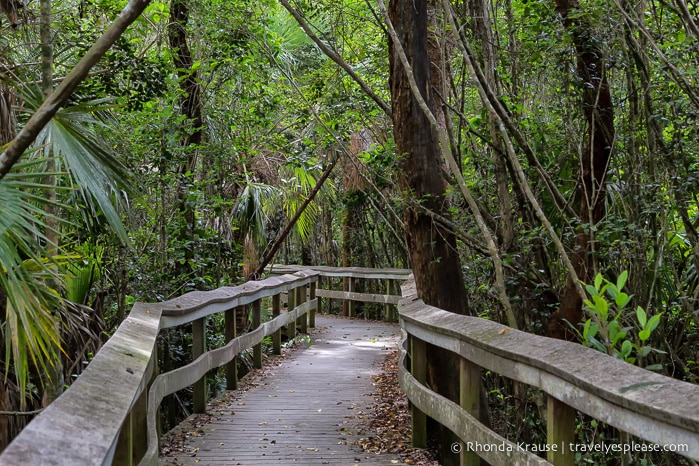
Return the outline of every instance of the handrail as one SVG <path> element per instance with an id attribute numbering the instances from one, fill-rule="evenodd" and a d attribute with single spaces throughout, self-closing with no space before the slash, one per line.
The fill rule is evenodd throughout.
<path id="1" fill-rule="evenodd" d="M 375 269 L 371 268 L 355 267 L 308 266 L 280 264 L 275 264 L 266 267 L 266 271 L 273 274 L 282 274 L 293 273 L 302 270 L 312 270 L 318 273 L 320 277 L 342 277 L 368 279 L 378 279 L 407 280 L 412 273 L 411 269 L 389 268 Z"/>
<path id="2" fill-rule="evenodd" d="M 414 283 L 403 287 L 403 297 L 398 306 L 404 341 L 399 379 L 401 386 L 418 411 L 438 421 L 457 434 L 465 444 L 486 446 L 469 452 L 463 447 L 463 454 L 474 456 L 474 452 L 491 464 L 573 464 L 574 453 L 570 452 L 569 443 L 574 443 L 575 409 L 626 432 L 658 445 L 682 447 L 679 454 L 699 461 L 699 386 L 660 375 L 629 364 L 581 345 L 522 332 L 488 320 L 455 314 L 427 305 L 416 297 Z M 543 390 L 548 395 L 547 446 L 558 445 L 557 451 L 549 451 L 547 457 L 550 463 L 490 431 L 468 412 L 478 411 L 480 383 L 474 383 L 472 379 L 480 379 L 480 368 L 484 368 L 514 380 Z M 424 372 L 425 342 L 449 350 L 461 358 L 461 407 L 425 388 Z M 412 374 L 405 365 L 408 350 L 411 354 Z M 424 425 L 416 425 L 415 429 L 424 431 Z M 498 451 L 492 445 L 504 445 Z M 409 339 L 411 348 L 406 348 Z"/>
<path id="3" fill-rule="evenodd" d="M 196 321 L 210 315 L 313 284 L 317 281 L 318 273 L 310 271 L 299 271 L 292 274 L 205 292 L 192 292 L 175 299 L 160 303 L 135 303 L 131 312 L 114 334 L 103 346 L 82 374 L 67 391 L 51 404 L 30 423 L 0 455 L 0 465 L 96 465 L 117 463 L 132 464 L 138 461 L 144 452 L 136 443 L 144 441 L 146 396 L 155 371 L 156 363 L 154 356 L 157 336 L 161 329 Z M 189 365 L 158 377 L 151 395 L 151 414 L 158 408 L 154 405 L 173 387 L 183 388 L 202 376 L 208 369 L 227 362 L 241 351 L 294 320 L 317 305 L 311 291 L 311 299 L 293 310 L 216 350 L 204 354 Z M 168 388 L 168 381 L 175 381 Z"/>
<path id="4" fill-rule="evenodd" d="M 409 269 L 389 268 L 377 269 L 357 267 L 304 266 L 280 264 L 276 264 L 265 267 L 267 272 L 274 274 L 292 273 L 299 270 L 313 270 L 326 279 L 327 289 L 317 288 L 317 296 L 321 298 L 328 298 L 329 302 L 333 299 L 340 299 L 348 302 L 348 317 L 355 317 L 355 307 L 354 302 L 360 302 L 384 304 L 386 322 L 396 318 L 391 319 L 392 311 L 402 297 L 398 294 L 394 294 L 394 281 L 403 282 L 409 278 L 413 272 Z M 363 280 L 386 280 L 386 294 L 380 293 L 360 293 L 355 291 L 358 279 Z M 343 290 L 332 290 L 332 278 L 343 278 L 345 285 Z"/>

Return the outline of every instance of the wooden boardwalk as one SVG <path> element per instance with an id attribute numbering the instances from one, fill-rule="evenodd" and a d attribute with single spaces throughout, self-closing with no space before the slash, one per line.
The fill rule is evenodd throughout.
<path id="1" fill-rule="evenodd" d="M 272 464 L 326 465 L 388 465 L 401 463 L 398 454 L 367 454 L 355 443 L 362 437 L 372 436 L 367 429 L 367 419 L 371 413 L 373 387 L 371 376 L 380 370 L 378 363 L 398 344 L 400 328 L 396 325 L 318 315 L 311 346 L 294 350 L 290 357 L 277 360 L 277 366 L 245 392 L 230 392 L 211 409 L 216 421 L 200 426 L 185 444 L 190 452 L 161 458 L 161 464 L 180 465 L 245 465 L 252 466 Z"/>

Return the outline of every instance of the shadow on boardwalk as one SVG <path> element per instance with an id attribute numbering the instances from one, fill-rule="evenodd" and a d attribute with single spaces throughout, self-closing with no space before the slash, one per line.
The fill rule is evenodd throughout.
<path id="1" fill-rule="evenodd" d="M 193 429 L 185 444 L 185 452 L 161 457 L 161 464 L 182 465 L 245 465 L 252 466 L 274 464 L 325 465 L 388 465 L 401 463 L 398 455 L 385 454 L 377 455 L 365 453 L 356 443 L 365 428 L 373 400 L 372 376 L 380 370 L 378 363 L 398 344 L 400 331 L 397 325 L 346 319 L 319 315 L 316 320 L 317 328 L 313 333 L 311 347 L 294 349 L 290 357 L 276 359 L 271 363 L 279 365 L 251 384 L 247 391 L 228 393 L 212 403 L 213 422 L 203 424 Z"/>

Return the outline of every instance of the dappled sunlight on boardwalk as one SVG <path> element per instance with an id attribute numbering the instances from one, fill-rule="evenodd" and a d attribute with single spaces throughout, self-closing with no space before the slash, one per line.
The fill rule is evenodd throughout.
<path id="1" fill-rule="evenodd" d="M 291 356 L 283 359 L 247 391 L 227 393 L 225 402 L 215 402 L 212 411 L 214 421 L 197 427 L 185 443 L 187 452 L 161 457 L 161 464 L 186 465 L 224 464 L 229 465 L 299 464 L 304 465 L 341 464 L 382 465 L 398 464 L 401 458 L 396 454 L 375 455 L 363 452 L 356 442 L 361 438 L 373 435 L 367 429 L 373 398 L 372 376 L 380 370 L 378 364 L 399 341 L 399 329 L 397 325 L 324 316 L 318 316 L 311 347 L 295 349 Z"/>

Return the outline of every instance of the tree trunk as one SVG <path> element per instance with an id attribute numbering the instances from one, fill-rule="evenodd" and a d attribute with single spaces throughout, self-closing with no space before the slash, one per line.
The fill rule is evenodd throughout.
<path id="1" fill-rule="evenodd" d="M 587 142 L 580 159 L 580 178 L 577 190 L 580 205 L 578 215 L 581 224 L 577 230 L 571 261 L 579 279 L 589 284 L 592 276 L 592 254 L 594 250 L 594 238 L 591 234 L 592 227 L 601 221 L 606 214 L 605 203 L 605 175 L 609 165 L 614 138 L 613 104 L 606 76 L 606 66 L 602 52 L 595 42 L 592 25 L 588 17 L 581 14 L 578 0 L 555 0 L 557 9 L 563 20 L 564 26 L 571 35 L 575 48 L 577 59 L 577 73 L 582 85 L 582 108 L 588 127 Z M 552 317 L 549 328 L 549 335 L 556 338 L 574 339 L 575 335 L 569 325 L 577 326 L 583 319 L 582 300 L 572 279 L 568 278 L 561 300 L 560 308 Z"/>
<path id="2" fill-rule="evenodd" d="M 400 188 L 406 200 L 415 200 L 439 215 L 449 217 L 445 195 L 448 185 L 442 163 L 438 135 L 411 92 L 409 81 L 392 42 L 389 42 L 390 82 L 394 136 L 399 157 L 398 178 Z M 468 307 L 463 278 L 454 234 L 437 224 L 421 210 L 406 207 L 404 215 L 405 232 L 418 294 L 426 303 L 458 314 L 468 314 Z M 408 58 L 420 93 L 434 113 L 435 102 L 430 79 L 430 60 L 428 44 L 428 0 L 391 0 L 389 8 L 389 15 Z M 459 373 L 456 361 L 448 352 L 430 347 L 428 351 L 428 386 L 452 400 L 458 401 L 458 378 L 444 375 Z M 449 452 L 450 440 L 445 432 L 440 429 L 439 438 L 442 464 L 453 458 L 458 462 L 458 455 Z"/>
<path id="3" fill-rule="evenodd" d="M 353 265 L 352 257 L 354 248 L 353 245 L 355 237 L 353 226 L 357 212 L 357 206 L 353 205 L 346 205 L 345 210 L 342 216 L 342 233 L 341 266 L 345 268 Z M 350 304 L 350 300 L 342 300 L 342 316 L 349 317 Z M 348 277 L 343 277 L 343 291 L 346 292 L 350 291 Z"/>
<path id="4" fill-rule="evenodd" d="M 178 274 L 187 274 L 192 271 L 191 264 L 194 255 L 194 251 L 191 245 L 194 239 L 195 219 L 195 206 L 189 199 L 190 188 L 193 184 L 196 161 L 197 148 L 202 141 L 203 131 L 203 124 L 200 97 L 200 87 L 198 81 L 198 74 L 193 68 L 193 60 L 187 41 L 187 33 L 186 28 L 189 17 L 189 11 L 186 0 L 173 0 L 170 9 L 170 22 L 168 34 L 170 45 L 173 51 L 173 59 L 177 72 L 182 93 L 180 104 L 180 111 L 186 118 L 180 141 L 180 145 L 183 155 L 178 169 L 179 179 L 177 189 L 178 207 L 181 217 L 182 224 L 178 234 L 180 243 L 184 248 L 184 264 L 178 263 Z"/>

